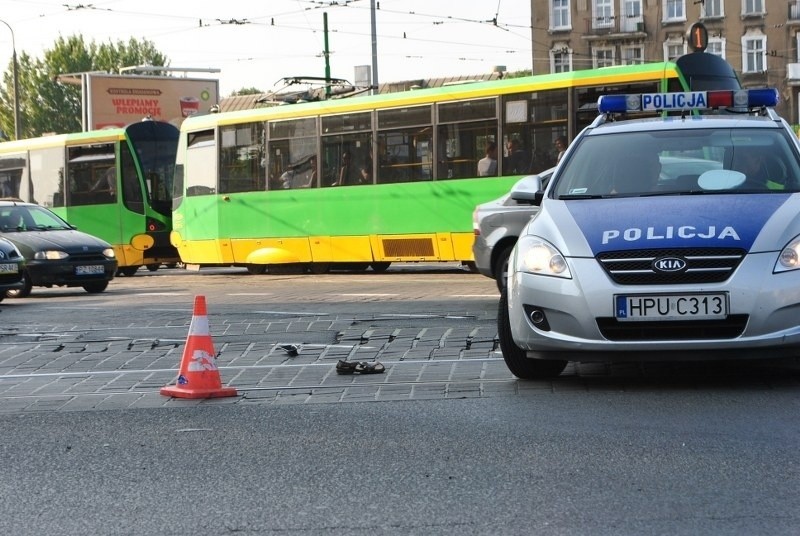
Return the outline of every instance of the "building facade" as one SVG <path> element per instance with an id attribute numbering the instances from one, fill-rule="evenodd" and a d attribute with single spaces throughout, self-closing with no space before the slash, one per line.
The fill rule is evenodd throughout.
<path id="1" fill-rule="evenodd" d="M 800 124 L 800 0 L 532 0 L 531 8 L 532 30 L 532 69 L 534 74 L 540 74 L 615 65 L 670 60 L 691 51 L 687 43 L 687 33 L 693 23 L 702 21 L 708 29 L 709 41 L 707 52 L 719 55 L 732 65 L 744 87 L 773 87 L 779 90 L 781 101 L 776 110 L 792 125 Z"/>

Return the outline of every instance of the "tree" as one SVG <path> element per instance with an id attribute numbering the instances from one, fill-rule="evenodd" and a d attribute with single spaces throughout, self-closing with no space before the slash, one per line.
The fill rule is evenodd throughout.
<path id="1" fill-rule="evenodd" d="M 146 40 L 138 41 L 132 38 L 127 42 L 121 41 L 98 44 L 93 41 L 87 44 L 81 35 L 66 38 L 59 37 L 52 48 L 45 51 L 40 60 L 23 53 L 19 55 L 18 81 L 19 85 L 20 129 L 22 138 L 35 137 L 47 133 L 62 133 L 77 132 L 82 129 L 82 99 L 81 86 L 64 83 L 57 81 L 59 75 L 102 71 L 116 74 L 121 67 L 145 64 L 160 66 L 167 66 L 167 57 L 156 50 L 152 42 Z M 14 128 L 13 65 L 9 62 L 0 91 L 0 127 L 9 138 Z"/>
<path id="2" fill-rule="evenodd" d="M 255 87 L 250 87 L 248 88 L 242 88 L 238 90 L 233 91 L 230 95 L 230 97 L 240 96 L 253 95 L 259 95 L 265 92 Z"/>

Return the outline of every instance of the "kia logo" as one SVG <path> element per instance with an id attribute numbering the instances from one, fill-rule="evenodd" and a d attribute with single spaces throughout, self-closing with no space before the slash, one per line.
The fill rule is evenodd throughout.
<path id="1" fill-rule="evenodd" d="M 664 257 L 655 260 L 652 265 L 655 272 L 677 272 L 686 269 L 687 263 L 684 259 L 675 257 Z"/>

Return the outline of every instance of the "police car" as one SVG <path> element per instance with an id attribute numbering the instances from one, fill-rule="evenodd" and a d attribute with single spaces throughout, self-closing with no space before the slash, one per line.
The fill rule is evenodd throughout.
<path id="1" fill-rule="evenodd" d="M 525 380 L 559 375 L 569 361 L 616 361 L 783 357 L 800 355 L 800 144 L 791 127 L 772 110 L 779 97 L 774 89 L 600 97 L 598 104 L 601 115 L 574 140 L 545 190 L 532 195 L 540 210 L 522 232 L 511 257 L 507 287 L 501 295 L 497 330 L 504 358 L 512 373 Z M 656 117 L 618 120 L 618 114 L 638 114 L 656 110 Z M 681 174 L 662 172 L 667 163 Z"/>

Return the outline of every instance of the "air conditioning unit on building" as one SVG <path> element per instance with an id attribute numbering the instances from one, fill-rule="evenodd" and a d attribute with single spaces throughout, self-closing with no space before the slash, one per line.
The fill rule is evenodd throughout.
<path id="1" fill-rule="evenodd" d="M 787 80 L 790 82 L 800 83 L 800 63 L 791 63 L 787 65 Z"/>

